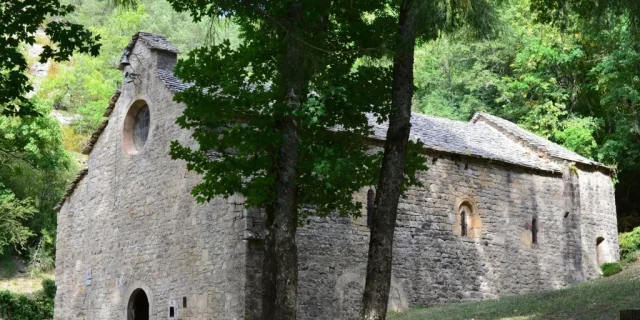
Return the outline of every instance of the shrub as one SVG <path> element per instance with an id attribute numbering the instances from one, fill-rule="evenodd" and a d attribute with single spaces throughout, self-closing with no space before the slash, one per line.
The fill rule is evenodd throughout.
<path id="1" fill-rule="evenodd" d="M 42 292 L 45 298 L 46 297 L 52 299 L 54 299 L 56 294 L 57 288 L 57 287 L 54 280 L 50 279 L 44 279 L 42 282 L 43 291 Z"/>
<path id="2" fill-rule="evenodd" d="M 42 237 L 38 243 L 38 245 L 29 249 L 29 256 L 30 260 L 28 268 L 31 276 L 34 277 L 38 275 L 43 272 L 47 272 L 52 270 L 55 266 L 55 258 L 53 250 L 55 250 L 55 241 L 47 231 L 43 229 L 42 233 Z"/>
<path id="3" fill-rule="evenodd" d="M 622 269 L 621 264 L 617 262 L 612 262 L 614 263 L 605 263 L 601 265 L 601 269 L 604 277 L 607 277 L 613 275 L 622 271 Z"/>
<path id="4" fill-rule="evenodd" d="M 626 256 L 634 253 L 640 249 L 640 227 L 638 227 L 629 232 L 619 234 L 619 242 L 620 252 L 621 256 Z"/>
<path id="5" fill-rule="evenodd" d="M 53 318 L 54 300 L 56 288 L 55 281 L 47 279 L 42 281 L 43 290 L 37 294 L 33 299 L 25 295 L 12 293 L 8 291 L 0 291 L 0 319 L 21 320 L 40 320 Z"/>
<path id="6" fill-rule="evenodd" d="M 637 252 L 633 252 L 633 253 L 622 256 L 621 254 L 621 262 L 624 264 L 631 264 L 637 261 L 638 260 L 637 256 Z"/>

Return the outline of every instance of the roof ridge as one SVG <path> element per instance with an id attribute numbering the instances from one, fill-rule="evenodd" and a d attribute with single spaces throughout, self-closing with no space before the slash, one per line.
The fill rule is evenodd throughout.
<path id="1" fill-rule="evenodd" d="M 540 152 L 551 158 L 575 162 L 595 166 L 602 167 L 610 170 L 614 169 L 599 162 L 586 158 L 575 152 L 570 150 L 563 146 L 538 135 L 521 127 L 517 124 L 506 119 L 484 112 L 476 112 L 469 123 L 477 123 L 481 118 L 485 119 L 488 123 L 487 125 L 492 126 L 502 134 L 511 140 L 519 142 L 531 150 Z"/>

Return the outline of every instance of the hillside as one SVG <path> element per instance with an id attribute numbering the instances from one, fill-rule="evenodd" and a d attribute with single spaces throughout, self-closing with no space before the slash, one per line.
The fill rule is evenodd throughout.
<path id="1" fill-rule="evenodd" d="M 561 290 L 528 294 L 503 298 L 489 301 L 457 304 L 445 306 L 410 310 L 404 313 L 389 315 L 388 320 L 435 320 L 472 319 L 476 320 L 487 319 L 577 319 L 618 319 L 620 310 L 635 309 L 640 308 L 640 265 L 636 263 L 619 274 L 609 277 L 596 279 Z"/>

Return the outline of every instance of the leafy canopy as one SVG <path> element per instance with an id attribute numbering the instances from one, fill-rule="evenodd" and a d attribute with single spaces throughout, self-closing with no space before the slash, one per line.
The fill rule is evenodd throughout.
<path id="1" fill-rule="evenodd" d="M 60 61 L 67 59 L 76 51 L 98 55 L 100 36 L 93 36 L 91 32 L 79 25 L 63 20 L 62 17 L 73 12 L 74 7 L 70 5 L 61 5 L 58 0 L 1 0 L 0 5 L 0 113 L 14 115 L 33 115 L 37 113 L 29 107 L 29 100 L 24 96 L 33 90 L 25 73 L 27 69 L 27 62 L 20 51 L 20 45 L 24 43 L 31 45 L 35 44 L 35 35 L 39 28 L 43 28 L 47 35 L 55 45 L 45 45 L 40 56 L 40 61 L 45 62 L 49 59 Z"/>
<path id="2" fill-rule="evenodd" d="M 364 139 L 372 134 L 367 114 L 382 120 L 388 115 L 390 92 L 390 68 L 355 63 L 361 58 L 377 59 L 384 56 L 389 43 L 386 30 L 393 30 L 395 19 L 384 3 L 377 1 L 340 1 L 336 2 L 314 1 L 302 3 L 303 21 L 296 25 L 287 19 L 286 1 L 227 2 L 223 1 L 170 1 L 177 11 L 189 10 L 196 20 L 209 16 L 223 16 L 238 25 L 242 42 L 236 49 L 226 42 L 193 50 L 176 68 L 177 76 L 195 85 L 176 96 L 177 100 L 186 104 L 186 110 L 177 123 L 191 130 L 200 147 L 196 149 L 173 142 L 172 157 L 188 160 L 188 168 L 203 175 L 202 181 L 192 192 L 202 202 L 218 195 L 229 196 L 237 192 L 246 195 L 248 206 L 267 207 L 275 201 L 276 155 L 282 138 L 279 128 L 279 120 L 290 114 L 298 119 L 299 144 L 297 170 L 297 206 L 300 212 L 311 209 L 321 216 L 336 210 L 344 215 L 360 215 L 361 203 L 353 201 L 352 194 L 363 187 L 375 184 L 380 158 L 379 153 L 369 153 Z M 292 111 L 285 104 L 286 76 L 293 74 L 302 77 L 301 107 Z M 286 42 L 292 39 L 300 48 L 303 63 L 291 65 L 285 52 Z M 372 29 L 372 25 L 386 26 Z M 303 213 L 297 219 L 303 221 Z"/>
<path id="3" fill-rule="evenodd" d="M 16 247 L 17 249 L 25 244 L 28 238 L 33 234 L 24 224 L 27 219 L 36 212 L 36 210 L 30 200 L 17 200 L 14 195 L 2 189 L 2 185 L 0 183 L 0 255 L 2 255 L 5 247 L 10 245 Z"/>

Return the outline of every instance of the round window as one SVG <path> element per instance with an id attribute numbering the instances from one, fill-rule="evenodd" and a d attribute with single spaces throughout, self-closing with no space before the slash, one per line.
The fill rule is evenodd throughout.
<path id="1" fill-rule="evenodd" d="M 136 154 L 143 149 L 147 142 L 150 131 L 150 123 L 151 117 L 149 107 L 145 101 L 139 100 L 132 104 L 125 118 L 123 140 L 123 148 L 126 153 L 131 154 Z"/>

